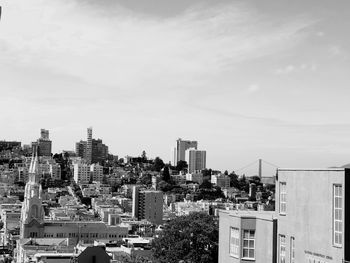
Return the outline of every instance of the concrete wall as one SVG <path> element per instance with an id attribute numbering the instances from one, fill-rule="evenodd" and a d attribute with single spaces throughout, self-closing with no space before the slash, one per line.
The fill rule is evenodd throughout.
<path id="1" fill-rule="evenodd" d="M 276 183 L 276 214 L 278 218 L 278 235 L 286 235 L 286 262 L 290 262 L 290 249 L 291 237 L 295 237 L 295 251 L 296 255 L 295 262 L 308 262 L 308 258 L 319 260 L 322 262 L 342 262 L 344 249 L 333 246 L 333 184 L 343 184 L 343 196 L 345 192 L 344 178 L 345 174 L 344 170 L 278 170 L 278 179 Z M 279 215 L 279 186 L 280 182 L 286 182 L 287 196 L 286 215 Z M 344 206 L 344 196 L 343 198 L 343 208 Z"/>

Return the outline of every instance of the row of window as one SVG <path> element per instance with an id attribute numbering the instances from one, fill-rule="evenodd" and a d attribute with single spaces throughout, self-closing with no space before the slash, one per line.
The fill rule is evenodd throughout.
<path id="1" fill-rule="evenodd" d="M 334 184 L 333 187 L 333 240 L 333 244 L 336 246 L 340 247 L 342 246 L 343 230 L 343 207 L 342 209 L 343 196 L 342 198 L 343 192 L 342 185 L 338 184 Z M 280 182 L 279 185 L 279 213 L 282 215 L 286 215 L 287 209 L 287 187 L 286 182 Z"/>
<path id="2" fill-rule="evenodd" d="M 286 263 L 286 254 L 287 256 L 286 249 L 286 236 L 284 235 L 279 235 L 279 263 Z M 290 263 L 295 263 L 295 239 L 296 238 L 292 237 L 290 239 Z"/>
<path id="3" fill-rule="evenodd" d="M 255 259 L 255 230 L 243 230 L 242 233 L 242 258 L 245 259 Z M 240 230 L 237 228 L 231 227 L 230 232 L 230 255 L 234 257 L 239 258 L 240 256 Z"/>

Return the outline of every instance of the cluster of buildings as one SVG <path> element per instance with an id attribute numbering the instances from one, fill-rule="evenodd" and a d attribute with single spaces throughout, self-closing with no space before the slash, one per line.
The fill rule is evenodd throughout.
<path id="1" fill-rule="evenodd" d="M 101 257 L 97 262 L 123 262 L 123 256 L 147 255 L 151 254 L 150 243 L 161 229 L 161 225 L 178 216 L 187 215 L 194 212 L 203 212 L 217 216 L 220 210 L 226 212 L 244 210 L 249 214 L 254 210 L 267 210 L 263 202 L 267 200 L 262 189 L 251 183 L 249 194 L 231 186 L 230 176 L 214 170 L 210 175 L 203 172 L 206 167 L 206 152 L 197 149 L 198 142 L 178 139 L 176 143 L 173 166 L 168 166 L 172 185 L 177 190 L 173 192 L 161 191 L 163 169 L 159 171 L 152 168 L 154 163 L 146 158 L 131 158 L 124 162 L 108 162 L 108 147 L 99 140 L 92 139 L 92 128 L 87 128 L 87 140 L 76 144 L 76 152 L 53 156 L 51 152 L 52 143 L 49 139 L 49 131 L 42 129 L 40 138 L 32 144 L 31 151 L 36 155 L 31 158 L 18 154 L 15 159 L 13 153 L 18 144 L 11 144 L 4 146 L 12 155 L 11 161 L 0 165 L 0 193 L 2 197 L 0 201 L 0 214 L 4 229 L 0 234 L 0 239 L 13 254 L 16 262 L 70 262 L 83 257 Z M 221 188 L 225 198 L 203 199 L 200 187 L 205 180 L 210 184 Z M 48 188 L 42 189 L 43 178 L 56 180 L 62 183 Z M 180 171 L 175 167 L 183 160 L 189 166 Z M 69 173 L 70 185 L 64 183 L 62 172 Z M 25 188 L 12 184 L 18 182 L 25 183 Z M 206 194 L 211 194 L 216 188 L 206 189 Z M 8 149 L 12 145 L 13 149 Z"/>
<path id="2" fill-rule="evenodd" d="M 85 141 L 82 140 L 76 143 L 75 148 L 75 152 L 76 156 L 83 158 L 86 160 L 87 164 L 99 163 L 101 164 L 108 159 L 108 146 L 104 145 L 101 139 L 93 139 L 92 136 L 92 127 L 87 128 L 87 140 Z"/>

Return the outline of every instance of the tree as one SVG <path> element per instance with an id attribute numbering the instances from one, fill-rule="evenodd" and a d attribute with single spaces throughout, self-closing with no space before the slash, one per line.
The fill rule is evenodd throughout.
<path id="1" fill-rule="evenodd" d="M 186 216 L 182 216 L 172 220 L 165 226 L 159 237 L 152 242 L 153 257 L 156 258 L 158 263 L 177 263 L 181 260 L 188 262 L 215 263 L 218 262 L 218 225 L 214 218 L 204 213 L 196 212 Z"/>
<path id="2" fill-rule="evenodd" d="M 156 157 L 154 161 L 153 167 L 153 171 L 154 170 L 158 172 L 162 171 L 161 170 L 165 165 L 163 161 L 163 160 L 158 157 Z"/>
<path id="3" fill-rule="evenodd" d="M 162 180 L 164 180 L 166 182 L 170 182 L 170 178 L 171 180 L 170 176 L 169 167 L 167 166 L 165 166 L 162 173 Z"/>
<path id="4" fill-rule="evenodd" d="M 239 187 L 239 189 L 242 191 L 244 191 L 248 193 L 249 191 L 249 183 L 244 174 L 241 178 L 240 177 L 238 181 Z"/>
<path id="5" fill-rule="evenodd" d="M 147 161 L 147 157 L 146 152 L 144 149 L 141 155 L 142 161 L 145 162 Z"/>
<path id="6" fill-rule="evenodd" d="M 238 179 L 238 175 L 234 173 L 236 172 L 232 171 L 228 176 L 230 177 L 230 186 L 233 187 L 237 188 L 239 189 L 240 187 Z"/>
<path id="7" fill-rule="evenodd" d="M 208 181 L 210 180 L 205 179 L 201 185 L 198 187 L 201 189 L 212 189 L 212 187 L 213 187 L 211 182 Z"/>
<path id="8" fill-rule="evenodd" d="M 181 160 L 177 162 L 176 170 L 179 171 L 181 171 L 189 167 L 188 166 L 188 165 L 186 161 Z"/>

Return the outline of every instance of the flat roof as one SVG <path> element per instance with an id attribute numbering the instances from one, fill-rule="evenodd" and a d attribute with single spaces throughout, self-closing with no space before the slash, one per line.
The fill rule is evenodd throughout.
<path id="1" fill-rule="evenodd" d="M 344 171 L 348 168 L 278 168 L 277 171 Z"/>
<path id="2" fill-rule="evenodd" d="M 267 220 L 271 220 L 275 219 L 275 216 L 276 212 L 274 211 L 265 211 L 247 210 L 219 210 L 220 213 L 226 214 L 229 216 L 244 218 L 251 218 Z"/>

